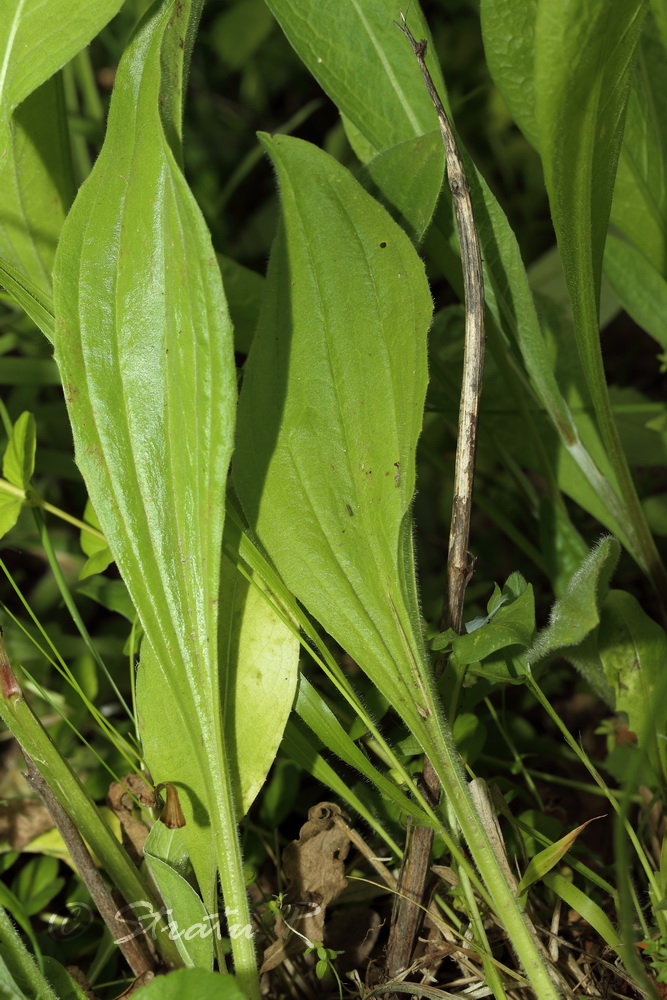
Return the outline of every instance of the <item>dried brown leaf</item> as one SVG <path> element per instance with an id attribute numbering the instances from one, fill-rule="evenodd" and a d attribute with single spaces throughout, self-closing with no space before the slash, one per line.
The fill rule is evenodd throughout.
<path id="1" fill-rule="evenodd" d="M 321 802 L 309 810 L 308 820 L 301 828 L 298 839 L 291 842 L 285 849 L 282 856 L 283 872 L 287 888 L 284 895 L 285 905 L 282 918 L 277 916 L 275 930 L 278 939 L 265 951 L 261 970 L 262 974 L 278 966 L 291 954 L 307 946 L 307 942 L 322 941 L 324 937 L 324 924 L 327 906 L 347 885 L 344 870 L 344 862 L 349 851 L 350 841 L 344 829 L 337 825 L 336 817 L 345 816 L 335 803 Z"/>

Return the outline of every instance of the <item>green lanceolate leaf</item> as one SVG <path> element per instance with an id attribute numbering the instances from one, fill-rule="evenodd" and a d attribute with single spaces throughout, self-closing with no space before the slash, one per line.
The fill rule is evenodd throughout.
<path id="1" fill-rule="evenodd" d="M 6 152 L 4 129 L 13 110 L 26 98 L 91 41 L 117 12 L 123 0 L 98 0 L 93 5 L 86 0 L 44 0 L 40 3 L 32 3 L 27 0 L 6 0 L 0 21 L 0 145 L 0 161 Z"/>
<path id="2" fill-rule="evenodd" d="M 552 3 L 539 2 L 535 27 L 535 105 L 540 149 L 551 210 L 572 306 L 578 350 L 601 433 L 615 472 L 626 511 L 622 524 L 640 563 L 662 595 L 667 600 L 667 575 L 645 520 L 622 447 L 607 390 L 599 336 L 598 309 L 603 254 L 625 118 L 632 68 L 646 6 L 644 0 L 620 0 L 611 7 L 602 0 L 569 1 L 556 9 Z"/>
<path id="3" fill-rule="evenodd" d="M 26 0 L 6 0 L 0 19 L 0 254 L 43 291 L 50 291 L 53 260 L 62 224 L 75 192 L 61 80 L 52 76 L 92 40 L 117 12 L 122 0 L 101 0 L 93 4 L 83 0 L 46 0 L 37 4 Z"/>
<path id="4" fill-rule="evenodd" d="M 314 0 L 305 0 L 297 4 L 287 0 L 269 0 L 268 5 L 294 48 L 327 93 L 345 94 L 339 102 L 347 119 L 376 152 L 407 140 L 416 138 L 437 128 L 437 118 L 419 75 L 406 71 L 414 62 L 414 56 L 394 23 L 399 13 L 392 0 L 378 0 L 364 5 L 357 0 L 340 0 L 335 4 L 322 4 Z M 408 22 L 415 37 L 431 40 L 427 25 L 417 4 L 411 4 Z M 363 88 L 374 94 L 373 101 L 365 101 L 362 89 L 357 86 L 356 76 L 360 65 L 364 66 Z M 442 84 L 442 76 L 436 60 L 430 57 L 427 61 L 437 86 Z"/>
<path id="5" fill-rule="evenodd" d="M 550 3 L 538 2 L 535 42 L 535 112 L 547 188 L 576 320 L 594 323 L 604 247 L 630 83 L 630 73 L 646 6 L 643 0 L 620 0 L 611 7 L 601 0 L 569 0 L 557 9 Z M 591 288 L 593 314 L 583 298 Z"/>
<path id="6" fill-rule="evenodd" d="M 431 133 L 436 125 L 431 104 L 409 45 L 403 37 L 397 49 L 392 31 L 401 34 L 391 22 L 397 13 L 383 0 L 363 8 L 352 0 L 327 8 L 328 30 L 321 46 L 329 46 L 326 59 L 319 47 L 321 5 L 291 3 L 287 0 L 272 0 L 271 8 L 296 51 L 338 107 L 353 147 L 371 174 L 371 163 L 381 153 L 414 140 L 414 122 L 421 122 L 422 136 Z M 583 473 L 587 487 L 578 502 L 593 500 L 597 513 L 601 507 L 606 527 L 620 535 L 624 511 L 612 483 L 601 473 L 579 435 L 573 416 L 554 376 L 553 365 L 537 315 L 517 240 L 500 205 L 458 141 L 464 158 L 482 249 L 487 307 L 496 325 L 519 349 L 533 388 L 556 430 L 567 462 L 569 458 L 576 477 Z M 429 252 L 455 289 L 461 286 L 460 264 L 449 193 L 445 183 L 427 243 Z M 426 195 L 424 188 L 406 205 L 405 195 L 395 198 L 391 169 L 376 172 L 373 182 L 390 208 L 412 232 Z M 344 37 L 350 20 L 366 19 L 368 9 L 382 27 L 372 33 L 372 49 L 335 43 Z M 416 37 L 431 38 L 415 3 L 410 5 L 409 22 Z M 446 99 L 440 68 L 432 56 L 428 64 L 441 95 Z M 315 17 L 319 26 L 313 36 L 306 28 Z M 545 477 L 557 475 L 543 467 Z M 542 465 L 550 460 L 543 454 Z M 498 349 L 506 352 L 505 342 Z"/>
<path id="7" fill-rule="evenodd" d="M 240 575 L 234 561 L 225 554 L 222 559 L 220 595 L 219 662 L 224 731 L 227 735 L 225 746 L 238 819 L 245 815 L 260 789 L 275 758 L 294 699 L 300 646 L 298 635 L 287 627 L 267 600 L 253 575 L 249 581 Z M 149 647 L 144 647 L 137 686 L 137 696 L 141 711 L 144 749 L 154 773 L 156 768 L 179 788 L 189 788 L 194 803 L 206 800 L 205 774 L 192 771 L 190 746 L 193 728 L 186 712 L 174 711 L 163 673 Z M 201 856 L 206 856 L 210 838 L 209 824 L 205 821 L 186 827 L 188 848 Z M 161 722 L 167 713 L 173 716 L 169 740 L 161 739 Z M 194 820 L 204 819 L 195 808 Z"/>
<path id="8" fill-rule="evenodd" d="M 218 660 L 218 608 L 225 485 L 233 438 L 235 390 L 232 333 L 215 256 L 204 221 L 175 159 L 160 116 L 168 54 L 181 51 L 177 41 L 187 33 L 187 7 L 167 2 L 151 10 L 131 40 L 118 70 L 104 147 L 67 220 L 58 250 L 54 278 L 57 325 L 56 350 L 72 424 L 77 458 L 99 521 L 136 608 L 148 641 L 138 684 L 138 710 L 147 759 L 155 781 L 174 779 L 164 768 L 162 752 L 178 732 L 189 773 L 179 791 L 187 824 L 183 832 L 207 910 L 216 910 L 216 869 L 220 874 L 226 905 L 238 910 L 243 930 L 233 943 L 237 973 L 251 997 L 259 994 L 235 818 L 236 812 L 222 720 Z M 167 709 L 157 720 L 150 710 L 157 690 Z M 190 793 L 199 782 L 204 791 L 201 797 Z"/>
<path id="9" fill-rule="evenodd" d="M 262 314 L 249 358 L 239 406 L 238 441 L 234 470 L 238 493 L 250 523 L 290 589 L 354 658 L 406 719 L 415 718 L 425 698 L 417 673 L 424 661 L 421 631 L 405 578 L 411 573 L 405 552 L 410 539 L 409 512 L 415 481 L 414 453 L 421 425 L 426 383 L 426 336 L 433 308 L 422 265 L 405 234 L 340 164 L 315 147 L 289 137 L 262 138 L 278 171 L 284 223 L 272 253 Z"/>

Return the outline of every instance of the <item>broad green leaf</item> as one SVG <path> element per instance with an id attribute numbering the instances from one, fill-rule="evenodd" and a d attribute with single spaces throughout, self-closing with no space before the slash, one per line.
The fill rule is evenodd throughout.
<path id="1" fill-rule="evenodd" d="M 663 629 L 645 613 L 638 601 L 632 594 L 623 591 L 611 590 L 602 605 L 599 627 L 588 647 L 590 657 L 596 657 L 612 694 L 610 708 L 627 714 L 629 727 L 647 747 L 652 766 L 659 772 L 666 773 L 665 731 L 667 724 L 667 714 L 660 709 L 665 703 L 665 664 L 667 660 L 667 637 Z M 582 660 L 584 653 L 583 649 L 577 659 L 576 665 L 583 670 Z"/>
<path id="2" fill-rule="evenodd" d="M 571 300 L 579 355 L 603 439 L 617 478 L 626 512 L 623 524 L 640 564 L 659 590 L 665 586 L 665 572 L 645 520 L 620 440 L 608 394 L 599 337 L 599 295 L 603 253 L 623 131 L 633 63 L 646 7 L 644 0 L 619 0 L 610 6 L 603 0 L 569 0 L 556 6 L 544 0 L 538 4 L 535 38 L 535 102 L 540 150 L 553 220 Z"/>
<path id="3" fill-rule="evenodd" d="M 363 668 L 406 720 L 419 718 L 417 703 L 425 697 L 419 671 L 425 660 L 417 607 L 410 588 L 409 513 L 415 482 L 414 453 L 421 425 L 426 383 L 426 336 L 433 308 L 422 265 L 404 232 L 338 163 L 314 147 L 295 138 L 261 138 L 274 161 L 281 190 L 283 223 L 272 253 L 262 313 L 248 361 L 240 400 L 234 478 L 248 521 L 292 592 Z"/>
<path id="4" fill-rule="evenodd" d="M 217 917 L 209 918 L 201 898 L 186 879 L 180 869 L 183 850 L 181 830 L 169 829 L 158 820 L 152 827 L 144 847 L 145 858 L 167 909 L 172 934 L 186 966 L 207 969 L 213 969 L 214 952 L 212 935 L 217 932 Z"/>
<path id="5" fill-rule="evenodd" d="M 189 769 L 186 789 L 180 791 L 187 822 L 184 835 L 207 909 L 215 908 L 217 867 L 225 895 L 244 908 L 247 904 L 235 824 L 235 810 L 221 715 L 217 648 L 220 563 L 226 475 L 232 448 L 235 390 L 232 336 L 219 270 L 204 221 L 175 159 L 160 116 L 164 71 L 179 76 L 179 68 L 168 62 L 187 29 L 187 7 L 169 2 L 151 9 L 130 42 L 118 69 L 104 146 L 67 219 L 57 253 L 54 278 L 57 325 L 56 350 L 72 424 L 77 459 L 94 508 L 152 649 L 140 667 L 138 707 L 148 758 L 174 741 L 173 725 L 186 737 L 181 756 Z M 243 981 L 253 988 L 251 942 L 239 940 Z M 153 699 L 159 690 L 170 712 L 155 718 L 142 693 Z M 186 793 L 192 782 L 202 783 L 203 796 L 193 802 Z M 152 769 L 155 780 L 172 780 L 159 763 Z"/>
<path id="6" fill-rule="evenodd" d="M 139 988 L 132 996 L 137 1000 L 247 1000 L 246 995 L 239 987 L 234 976 L 211 972 L 201 969 L 184 969 L 169 973 L 165 976 L 158 976 L 148 984 Z"/>
<path id="7" fill-rule="evenodd" d="M 443 181 L 444 161 L 442 140 L 439 130 L 403 142 L 383 150 L 367 162 L 358 177 L 361 183 L 384 203 L 390 213 L 416 243 L 420 242 L 432 218 Z"/>
<path id="8" fill-rule="evenodd" d="M 247 813 L 264 782 L 277 753 L 296 692 L 300 646 L 299 638 L 281 619 L 267 598 L 266 589 L 254 574 L 249 581 L 242 577 L 233 561 L 223 555 L 221 579 L 219 640 L 222 681 L 223 720 L 230 735 L 227 751 L 234 762 L 232 778 L 235 783 L 235 798 L 239 805 L 239 818 Z"/>
<path id="9" fill-rule="evenodd" d="M 542 878 L 555 867 L 560 860 L 572 847 L 581 832 L 592 822 L 603 817 L 599 816 L 586 821 L 568 833 L 553 844 L 536 854 L 530 861 L 517 889 L 517 895 L 521 896 L 535 882 Z"/>
<path id="10" fill-rule="evenodd" d="M 95 576 L 87 579 L 76 586 L 76 591 L 85 595 L 102 606 L 120 615 L 132 624 L 136 618 L 136 613 L 125 585 L 122 580 L 108 578 L 100 576 Z"/>
<path id="11" fill-rule="evenodd" d="M 297 5 L 285 0 L 272 0 L 270 6 L 297 52 L 339 108 L 353 147 L 364 164 L 383 150 L 432 131 L 435 126 L 432 108 L 409 44 L 391 22 L 397 15 L 387 0 L 380 0 L 363 8 L 353 0 L 326 6 L 327 34 L 321 32 L 323 9 L 312 1 Z M 554 377 L 552 358 L 548 354 L 517 242 L 505 214 L 459 141 L 467 172 L 484 260 L 486 303 L 495 325 L 490 327 L 491 337 L 502 331 L 519 350 L 534 389 L 552 421 L 577 479 L 584 480 L 583 499 L 603 512 L 603 523 L 621 537 L 621 524 L 627 520 L 614 488 L 600 471 L 579 436 L 574 419 Z M 439 263 L 453 287 L 461 291 L 461 272 L 448 187 L 445 183 L 427 243 L 430 256 Z M 359 44 L 341 46 L 336 40 L 344 38 L 350 20 L 365 20 L 367 16 L 392 28 L 403 45 L 396 47 L 396 38 L 384 28 L 374 33 L 372 50 L 362 44 L 365 28 L 358 34 Z M 430 38 L 419 11 L 412 3 L 408 18 L 415 37 Z M 428 63 L 440 93 L 445 94 L 440 71 L 432 59 Z M 421 131 L 414 133 L 406 119 L 421 123 Z M 627 539 L 632 553 L 638 555 L 634 539 Z M 314 35 L 308 28 L 314 19 L 317 23 Z M 325 60 L 322 51 L 330 45 L 331 50 Z M 507 346 L 501 340 L 497 348 L 504 352 Z M 392 204 L 391 192 L 383 197 Z M 543 475 L 550 471 L 540 468 Z"/>
<path id="12" fill-rule="evenodd" d="M 3 491 L 0 485 L 0 539 L 11 530 L 17 522 L 23 506 L 23 500 L 7 493 Z"/>
<path id="13" fill-rule="evenodd" d="M 383 0 L 362 4 L 355 0 L 339 0 L 335 3 L 320 3 L 316 0 L 302 0 L 298 4 L 288 0 L 268 0 L 268 5 L 295 50 L 325 91 L 332 96 L 347 118 L 377 152 L 433 131 L 437 126 L 436 115 L 416 67 L 414 56 L 406 40 L 394 23 L 399 12 L 392 0 Z M 430 31 L 416 2 L 409 9 L 409 24 L 414 37 L 427 39 L 432 53 Z M 437 61 L 431 56 L 426 60 L 437 87 L 442 90 L 442 77 Z M 363 67 L 364 81 L 357 80 L 359 68 Z M 366 93 L 374 95 L 372 100 L 365 100 Z"/>
<path id="14" fill-rule="evenodd" d="M 610 234 L 607 239 L 604 256 L 604 266 L 605 276 L 613 288 L 623 307 L 635 322 L 654 338 L 663 349 L 667 349 L 667 328 L 665 322 L 667 311 L 667 281 L 634 245 Z"/>
<path id="15" fill-rule="evenodd" d="M 219 605 L 219 661 L 223 730 L 226 734 L 224 753 L 228 761 L 237 819 L 245 815 L 260 789 L 275 758 L 294 699 L 300 646 L 298 636 L 286 626 L 266 598 L 256 578 L 244 579 L 238 571 L 234 560 L 225 553 L 222 558 Z M 182 832 L 199 878 L 204 861 L 195 862 L 196 858 L 215 860 L 209 849 L 211 830 L 202 806 L 207 797 L 206 775 L 192 766 L 197 731 L 188 712 L 197 710 L 175 692 L 166 673 L 148 645 L 143 644 L 137 684 L 137 694 L 144 751 L 154 780 L 171 780 L 178 788 L 187 823 Z M 169 718 L 169 738 L 164 738 L 164 718 Z"/>
<path id="16" fill-rule="evenodd" d="M 629 100 L 624 139 L 619 160 L 611 212 L 611 221 L 642 253 L 663 277 L 667 277 L 667 251 L 664 235 L 667 224 L 667 180 L 665 169 L 667 154 L 667 52 L 664 41 L 660 39 L 653 16 L 649 15 L 645 22 L 638 50 Z"/>
<path id="17" fill-rule="evenodd" d="M 602 0 L 568 0 L 558 5 L 539 0 L 535 28 L 535 109 L 541 154 L 553 218 L 577 324 L 594 324 L 597 339 L 596 307 L 605 241 L 631 78 L 630 74 L 646 7 L 644 0 L 619 0 L 610 6 Z M 584 366 L 591 363 L 585 351 L 582 355 Z"/>
<path id="18" fill-rule="evenodd" d="M 656 535 L 667 536 L 667 493 L 662 493 L 648 497 L 643 500 L 643 506 L 651 529 Z"/>
<path id="19" fill-rule="evenodd" d="M 12 435 L 3 457 L 3 475 L 8 482 L 24 491 L 29 488 L 34 469 L 36 442 L 36 429 L 34 416 L 27 411 L 22 413 L 14 425 Z"/>
<path id="20" fill-rule="evenodd" d="M 11 887 L 17 898 L 21 899 L 25 913 L 30 917 L 34 916 L 44 909 L 57 893 L 61 891 L 65 884 L 65 880 L 58 876 L 59 866 L 58 862 L 55 858 L 44 856 L 38 856 L 29 860 L 11 882 Z"/>
<path id="21" fill-rule="evenodd" d="M 44 0 L 40 3 L 31 3 L 24 0 L 7 0 L 0 23 L 0 51 L 2 58 L 0 65 L 0 163 L 6 151 L 3 128 L 15 108 L 92 40 L 119 10 L 122 0 L 98 0 L 93 4 L 85 0 Z"/>
<path id="22" fill-rule="evenodd" d="M 533 146 L 538 146 L 539 136 L 535 113 L 534 70 L 535 22 L 539 0 L 481 0 L 480 8 L 482 32 L 487 65 L 494 82 L 501 94 L 513 119 Z"/>
<path id="23" fill-rule="evenodd" d="M 480 627 L 454 638 L 452 644 L 453 656 L 459 665 L 470 664 L 483 659 L 508 646 L 518 646 L 526 648 L 531 644 L 535 629 L 535 609 L 533 588 L 523 580 L 518 592 L 511 592 L 511 577 L 502 592 L 506 602 L 497 608 L 486 622 Z"/>
<path id="24" fill-rule="evenodd" d="M 600 622 L 600 607 L 609 586 L 609 581 L 617 563 L 620 550 L 619 543 L 613 537 L 604 537 L 591 551 L 580 567 L 573 575 L 563 595 L 555 603 L 551 611 L 549 624 L 539 632 L 527 655 L 531 664 L 537 663 L 552 652 L 563 651 L 562 655 L 567 656 L 566 648 L 575 646 L 587 637 Z"/>
<path id="25" fill-rule="evenodd" d="M 53 304 L 51 300 L 40 288 L 37 284 L 19 271 L 8 261 L 0 258 L 0 286 L 4 286 L 14 299 L 24 310 L 52 344 L 55 334 L 55 322 Z"/>
<path id="26" fill-rule="evenodd" d="M 61 79 L 56 75 L 31 94 L 14 114 L 12 126 L 7 138 L 8 150 L 6 157 L 0 156 L 0 256 L 14 265 L 41 290 L 50 293 L 52 268 L 57 243 L 65 216 L 74 197 L 75 187 L 71 164 L 70 145 Z"/>
<path id="27" fill-rule="evenodd" d="M 535 630 L 535 612 L 532 585 L 527 585 L 520 573 L 511 574 L 501 594 L 498 590 L 499 606 L 494 608 L 492 599 L 489 603 L 489 616 L 480 627 L 464 635 L 451 637 L 453 642 L 451 664 L 461 672 L 483 678 L 497 684 L 524 682 L 528 669 L 525 652 L 532 642 Z"/>
<path id="28" fill-rule="evenodd" d="M 570 907 L 580 914 L 585 921 L 597 931 L 610 948 L 618 950 L 623 942 L 607 916 L 598 904 L 593 901 L 590 897 L 571 882 L 557 873 L 551 872 L 543 876 L 543 881 Z"/>

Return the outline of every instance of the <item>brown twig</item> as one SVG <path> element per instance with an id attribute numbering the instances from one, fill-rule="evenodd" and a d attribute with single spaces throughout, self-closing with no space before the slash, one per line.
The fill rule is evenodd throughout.
<path id="1" fill-rule="evenodd" d="M 428 92 L 436 110 L 444 146 L 448 181 L 452 196 L 461 253 L 466 315 L 465 324 L 464 363 L 460 404 L 447 570 L 447 581 L 440 628 L 460 631 L 465 591 L 472 573 L 471 560 L 468 551 L 477 433 L 485 348 L 484 321 L 484 291 L 481 252 L 472 207 L 469 186 L 452 127 L 425 62 L 427 42 L 415 40 L 401 14 L 402 23 L 397 23 L 413 49 Z M 394 914 L 387 949 L 386 970 L 391 979 L 409 964 L 423 912 L 417 906 L 401 903 Z M 401 893 L 422 905 L 433 840 L 433 830 L 418 826 L 413 833 L 401 882 Z M 424 792 L 434 803 L 438 800 L 440 789 L 438 780 L 429 760 L 425 757 L 423 775 Z M 436 665 L 439 671 L 444 664 L 440 662 Z"/>
<path id="2" fill-rule="evenodd" d="M 55 796 L 29 756 L 23 753 L 28 770 L 26 779 L 45 804 L 69 851 L 70 855 L 100 914 L 136 978 L 157 972 L 158 964 L 149 953 L 149 949 L 137 935 L 136 929 L 127 923 L 121 911 L 104 882 L 79 832 Z"/>

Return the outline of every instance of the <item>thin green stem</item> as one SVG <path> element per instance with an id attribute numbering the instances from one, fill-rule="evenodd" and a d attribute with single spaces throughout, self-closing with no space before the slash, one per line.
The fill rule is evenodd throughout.
<path id="1" fill-rule="evenodd" d="M 49 535 L 43 514 L 38 508 L 34 508 L 33 512 L 39 536 L 55 581 L 64 602 L 89 652 L 97 665 L 106 677 L 125 712 L 136 726 L 136 721 L 121 692 L 94 644 L 77 608 L 63 574 Z"/>
<path id="2" fill-rule="evenodd" d="M 103 542 L 106 540 L 102 532 L 92 526 L 45 501 L 32 489 L 28 497 L 25 491 L 4 479 L 0 478 L 0 491 L 22 500 L 32 506 L 38 507 L 52 514 Z"/>

